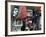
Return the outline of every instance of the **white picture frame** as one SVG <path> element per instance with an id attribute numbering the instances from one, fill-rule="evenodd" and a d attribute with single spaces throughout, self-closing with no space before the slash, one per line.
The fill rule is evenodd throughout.
<path id="1" fill-rule="evenodd" d="M 6 2 L 7 8 L 6 6 L 7 9 L 6 14 L 8 14 L 4 16 L 7 16 L 6 21 L 7 19 L 6 23 L 7 21 L 5 29 L 6 28 L 7 28 L 6 31 L 6 35 L 28 35 L 26 34 L 30 35 L 41 34 L 45 34 L 45 27 L 44 29 L 45 25 L 44 22 L 45 24 L 45 15 L 44 17 L 45 13 L 45 8 L 44 10 L 45 6 L 44 8 L 45 3 L 41 2 L 42 3 L 38 2 L 24 2 L 20 1 L 22 2 L 17 1 L 19 2 L 15 1 L 16 2 Z M 35 30 L 29 31 L 21 31 L 15 32 L 17 31 L 11 31 L 11 17 L 10 19 L 11 15 L 11 5 L 22 6 L 22 5 L 27 6 L 40 6 L 41 8 L 41 22 L 40 20 L 41 24 L 41 30 L 33 31 Z"/>

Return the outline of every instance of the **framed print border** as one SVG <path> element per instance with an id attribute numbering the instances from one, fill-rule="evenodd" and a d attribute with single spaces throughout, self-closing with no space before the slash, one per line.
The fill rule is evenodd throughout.
<path id="1" fill-rule="evenodd" d="M 36 35 L 45 34 L 45 3 L 43 2 L 33 2 L 21 1 L 5 1 L 5 36 L 18 36 L 29 35 Z M 44 17 L 43 15 L 44 19 L 44 28 L 43 33 L 39 33 L 29 34 L 20 34 L 14 35 L 16 34 L 12 35 L 8 35 L 8 2 L 17 2 L 21 3 L 19 2 L 24 3 L 32 3 L 39 4 L 43 4 L 44 6 Z"/>

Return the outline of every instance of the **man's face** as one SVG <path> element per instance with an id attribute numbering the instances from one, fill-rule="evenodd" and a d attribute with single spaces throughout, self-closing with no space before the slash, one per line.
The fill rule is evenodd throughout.
<path id="1" fill-rule="evenodd" d="M 18 12 L 18 9 L 16 8 L 14 8 L 13 16 L 16 16 Z"/>
<path id="2" fill-rule="evenodd" d="M 18 10 L 16 7 L 14 10 L 17 14 Z"/>

